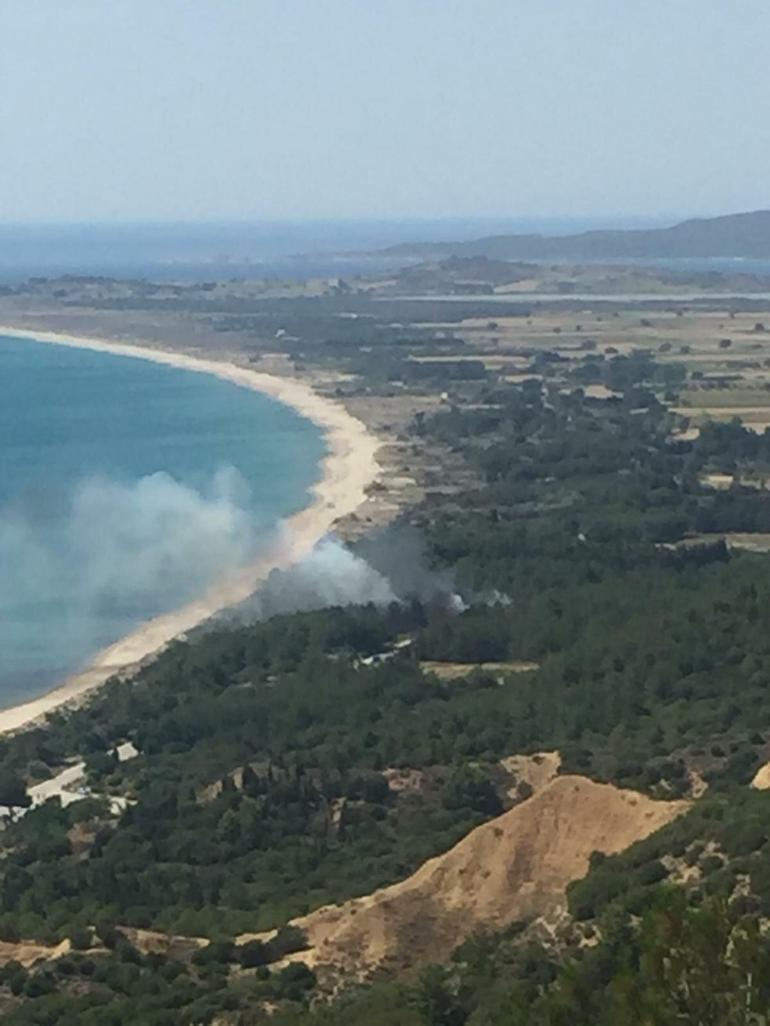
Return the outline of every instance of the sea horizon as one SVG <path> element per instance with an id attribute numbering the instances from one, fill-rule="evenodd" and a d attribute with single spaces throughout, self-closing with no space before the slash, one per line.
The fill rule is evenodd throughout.
<path id="1" fill-rule="evenodd" d="M 360 219 L 153 221 L 62 223 L 0 223 L 0 284 L 11 286 L 33 277 L 55 277 L 70 274 L 186 282 L 246 277 L 301 278 L 362 274 L 380 265 L 369 253 L 403 243 L 466 241 L 489 235 L 514 233 L 559 234 L 598 228 L 653 227 L 670 223 L 671 219 L 627 216 L 594 217 L 475 217 Z M 395 262 L 383 255 L 382 267 Z"/>

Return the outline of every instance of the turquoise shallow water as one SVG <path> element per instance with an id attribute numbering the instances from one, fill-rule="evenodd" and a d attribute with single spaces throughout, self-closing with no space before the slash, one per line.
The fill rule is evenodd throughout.
<path id="1" fill-rule="evenodd" d="M 307 505 L 326 449 L 320 430 L 291 409 L 264 396 L 206 375 L 127 357 L 0 337 L 0 707 L 37 695 L 86 663 L 92 654 L 155 614 L 176 608 L 255 555 L 279 520 Z"/>

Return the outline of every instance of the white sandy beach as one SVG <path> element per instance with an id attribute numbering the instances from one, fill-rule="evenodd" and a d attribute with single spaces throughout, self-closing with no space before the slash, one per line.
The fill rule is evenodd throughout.
<path id="1" fill-rule="evenodd" d="M 375 478 L 379 469 L 376 458 L 379 441 L 340 404 L 322 396 L 307 385 L 226 362 L 205 359 L 149 347 L 42 331 L 38 332 L 0 325 L 0 335 L 111 353 L 150 361 L 206 374 L 267 395 L 290 406 L 319 427 L 325 436 L 329 452 L 322 464 L 322 476 L 312 490 L 315 499 L 308 507 L 286 520 L 278 539 L 257 562 L 244 568 L 238 575 L 218 584 L 199 599 L 179 609 L 150 620 L 125 637 L 97 654 L 86 668 L 50 692 L 23 704 L 0 710 L 0 734 L 15 730 L 36 720 L 65 703 L 78 699 L 119 671 L 125 671 L 159 651 L 174 638 L 195 627 L 225 607 L 245 600 L 274 568 L 284 568 L 304 558 L 329 531 L 337 519 L 354 511 L 366 498 L 366 488 Z"/>

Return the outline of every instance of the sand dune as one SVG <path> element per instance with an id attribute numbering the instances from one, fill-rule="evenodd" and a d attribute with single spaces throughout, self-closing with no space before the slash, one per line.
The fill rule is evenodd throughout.
<path id="1" fill-rule="evenodd" d="M 551 912 L 564 902 L 567 884 L 586 875 L 591 852 L 617 853 L 659 829 L 690 807 L 687 801 L 655 801 L 643 795 L 574 775 L 554 778 L 530 799 L 471 832 L 448 852 L 429 861 L 406 880 L 340 906 L 327 906 L 293 922 L 307 932 L 311 949 L 294 956 L 331 973 L 365 979 L 376 969 L 398 972 L 426 962 L 446 960 L 457 945 L 478 930 L 497 930 L 519 919 Z"/>
<path id="2" fill-rule="evenodd" d="M 285 959 L 313 964 L 327 986 L 342 980 L 367 980 L 376 970 L 397 973 L 426 963 L 446 961 L 454 948 L 478 930 L 498 930 L 517 920 L 555 913 L 564 908 L 567 885 L 586 874 L 592 852 L 617 853 L 661 828 L 691 807 L 689 801 L 654 801 L 643 794 L 569 775 L 552 779 L 530 799 L 472 831 L 448 852 L 426 862 L 409 879 L 337 906 L 326 906 L 292 922 L 306 931 L 310 947 Z M 150 931 L 124 931 L 141 950 L 176 950 L 186 954 L 205 943 L 202 938 L 182 938 Z M 68 940 L 55 948 L 30 942 L 0 945 L 0 961 L 13 957 L 28 965 L 64 954 L 69 948 Z M 240 935 L 238 943 L 268 938 L 270 933 Z"/>
<path id="3" fill-rule="evenodd" d="M 31 723 L 62 704 L 75 701 L 119 671 L 129 671 L 177 637 L 228 606 L 245 600 L 273 568 L 284 568 L 304 558 L 331 529 L 336 520 L 354 511 L 366 498 L 365 489 L 379 473 L 376 457 L 379 441 L 340 404 L 318 394 L 307 385 L 233 364 L 137 345 L 54 333 L 23 330 L 0 324 L 0 334 L 27 339 L 133 357 L 214 376 L 238 386 L 260 392 L 291 406 L 318 426 L 324 433 L 329 451 L 322 465 L 322 477 L 312 490 L 315 497 L 311 505 L 286 521 L 275 544 L 256 562 L 227 580 L 219 583 L 199 599 L 178 610 L 154 618 L 124 638 L 100 652 L 85 669 L 45 695 L 0 712 L 0 734 Z"/>
<path id="4" fill-rule="evenodd" d="M 69 954 L 71 950 L 71 941 L 66 938 L 57 945 L 46 945 L 24 941 L 16 943 L 0 941 L 0 965 L 5 966 L 11 961 L 16 961 L 25 968 L 29 968 L 39 962 L 57 959 Z"/>

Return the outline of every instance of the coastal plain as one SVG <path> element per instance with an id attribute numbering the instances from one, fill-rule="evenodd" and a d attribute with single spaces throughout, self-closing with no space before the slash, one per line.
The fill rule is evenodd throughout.
<path id="1" fill-rule="evenodd" d="M 223 581 L 191 605 L 159 617 L 95 656 L 88 666 L 48 694 L 0 712 L 0 734 L 38 720 L 62 703 L 72 704 L 114 674 L 136 671 L 151 654 L 223 609 L 244 601 L 271 571 L 299 561 L 330 531 L 349 543 L 383 528 L 436 491 L 448 495 L 474 485 L 474 475 L 467 463 L 430 438 L 410 439 L 413 422 L 450 405 L 484 408 L 481 385 L 496 377 L 509 383 L 537 380 L 570 386 L 574 369 L 594 354 L 609 358 L 647 352 L 660 363 L 686 367 L 688 380 L 670 409 L 679 416 L 678 436 L 696 437 L 701 423 L 737 420 L 756 433 L 770 426 L 770 297 L 757 299 L 770 280 L 739 273 L 702 276 L 620 266 L 526 265 L 476 257 L 403 268 L 373 279 L 318 279 L 305 282 L 246 281 L 181 285 L 76 277 L 36 281 L 0 297 L 0 333 L 135 357 L 213 375 L 287 403 L 322 428 L 331 447 L 312 506 L 295 516 L 274 548 L 235 579 Z M 351 367 L 348 342 L 317 338 L 318 329 L 357 336 L 362 322 L 374 322 L 380 334 L 412 328 L 414 346 L 399 341 L 395 367 Z M 588 383 L 583 390 L 590 399 L 611 399 L 618 394 L 605 385 Z M 363 342 L 357 349 L 359 359 L 378 352 Z M 730 475 L 714 487 L 730 486 Z"/>
<path id="2" fill-rule="evenodd" d="M 237 596 L 224 593 L 158 638 L 159 655 L 92 690 L 84 701 L 1 739 L 0 791 L 11 811 L 3 836 L 0 1009 L 14 1025 L 56 1007 L 89 1023 L 107 1007 L 125 1022 L 121 993 L 147 1016 L 159 1001 L 172 1022 L 314 1024 L 433 1023 L 437 1006 L 462 1023 L 548 1023 L 564 1007 L 575 1024 L 628 1021 L 626 1010 L 661 985 L 642 970 L 633 986 L 622 973 L 664 929 L 709 930 L 721 961 L 733 959 L 733 933 L 770 914 L 768 796 L 760 787 L 770 756 L 770 712 L 766 636 L 770 372 L 770 289 L 756 276 L 676 274 L 628 267 L 514 265 L 471 257 L 421 263 L 369 278 L 175 285 L 82 278 L 30 282 L 0 297 L 0 324 L 186 365 L 272 390 L 336 433 L 325 485 L 284 550 L 265 562 L 277 594 L 290 593 L 290 563 L 302 562 L 322 533 L 332 532 L 400 601 L 333 606 L 189 627 Z M 25 812 L 22 791 L 76 770 L 85 793 L 62 809 L 53 801 Z M 761 975 L 749 1000 L 760 1006 L 766 984 Z"/>

